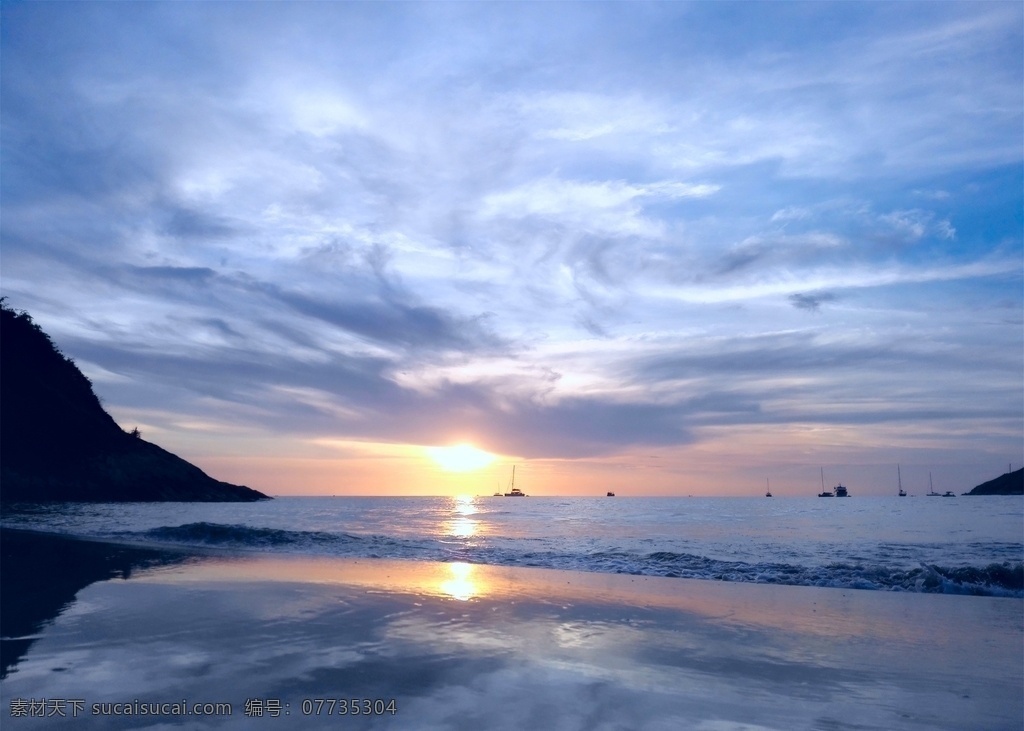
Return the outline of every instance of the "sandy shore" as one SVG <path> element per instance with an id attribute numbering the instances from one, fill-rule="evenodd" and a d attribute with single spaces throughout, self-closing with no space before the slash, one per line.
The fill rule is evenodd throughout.
<path id="1" fill-rule="evenodd" d="M 51 539 L 6 530 L 0 575 L 6 676 L 0 683 L 4 728 L 136 728 L 581 729 L 1019 729 L 1024 727 L 1024 603 L 1020 600 L 771 586 L 448 564 L 216 555 L 201 556 Z"/>

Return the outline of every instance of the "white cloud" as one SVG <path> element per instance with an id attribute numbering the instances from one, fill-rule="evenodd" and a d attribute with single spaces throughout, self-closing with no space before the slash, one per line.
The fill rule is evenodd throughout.
<path id="1" fill-rule="evenodd" d="M 312 93 L 304 89 L 303 92 L 295 95 L 287 102 L 292 124 L 298 130 L 320 137 L 325 137 L 343 130 L 366 128 L 369 122 L 366 116 L 349 102 L 338 95 L 330 93 Z"/>
<path id="2" fill-rule="evenodd" d="M 539 138 L 577 142 L 589 141 L 605 137 L 614 137 L 616 143 L 624 141 L 629 135 L 639 135 L 645 139 L 674 131 L 674 124 L 668 109 L 635 93 L 620 95 L 576 91 L 513 96 L 509 102 Z"/>
<path id="3" fill-rule="evenodd" d="M 1019 261 L 1001 258 L 964 263 L 951 263 L 925 266 L 868 264 L 838 268 L 828 267 L 790 271 L 780 269 L 756 273 L 735 283 L 724 284 L 718 283 L 705 285 L 694 283 L 676 287 L 650 287 L 645 292 L 650 296 L 685 302 L 708 304 L 715 303 L 744 302 L 769 297 L 781 297 L 797 292 L 880 287 L 903 284 L 945 282 L 999 276 L 1018 276 L 1020 271 Z"/>
<path id="4" fill-rule="evenodd" d="M 616 212 L 639 217 L 644 202 L 690 198 L 706 198 L 717 193 L 721 186 L 709 183 L 689 183 L 674 181 L 635 184 L 622 180 L 586 182 L 548 177 L 532 181 L 503 192 L 493 193 L 483 199 L 481 214 L 488 217 L 509 216 L 513 217 L 534 216 L 547 216 L 579 219 L 595 213 Z"/>
<path id="5" fill-rule="evenodd" d="M 795 206 L 789 206 L 774 213 L 771 218 L 771 222 L 781 222 L 805 220 L 811 216 L 811 212 L 806 208 Z"/>
<path id="6" fill-rule="evenodd" d="M 903 237 L 911 241 L 917 241 L 930 234 L 943 239 L 952 239 L 956 237 L 956 231 L 948 220 L 936 220 L 933 212 L 916 209 L 894 211 L 879 216 L 879 221 Z"/>

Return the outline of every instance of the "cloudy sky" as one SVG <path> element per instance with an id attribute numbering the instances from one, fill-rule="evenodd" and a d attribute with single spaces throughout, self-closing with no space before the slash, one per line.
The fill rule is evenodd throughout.
<path id="1" fill-rule="evenodd" d="M 757 494 L 768 477 L 777 495 L 814 494 L 820 473 L 860 494 L 893 494 L 897 462 L 910 491 L 964 490 L 1024 461 L 1023 6 L 1019 3 L 44 3 L 2 5 L 2 295 L 29 312 L 86 373 L 115 419 L 219 477 L 277 494 L 492 492 L 516 463 L 521 486 L 534 494 Z M 448 473 L 425 450 L 465 442 L 498 456 L 486 469 Z"/>

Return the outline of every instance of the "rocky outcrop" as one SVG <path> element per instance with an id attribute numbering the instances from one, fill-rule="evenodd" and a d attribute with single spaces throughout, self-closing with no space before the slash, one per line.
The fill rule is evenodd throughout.
<path id="1" fill-rule="evenodd" d="M 1024 467 L 1015 471 L 1006 473 L 994 479 L 984 483 L 972 489 L 967 495 L 1024 495 Z"/>
<path id="2" fill-rule="evenodd" d="M 195 466 L 156 445 L 139 438 L 138 432 L 126 433 L 103 408 L 88 378 L 63 354 L 27 313 L 13 311 L 0 300 L 0 502 L 98 501 L 250 501 L 270 498 L 254 489 L 218 481 Z"/>

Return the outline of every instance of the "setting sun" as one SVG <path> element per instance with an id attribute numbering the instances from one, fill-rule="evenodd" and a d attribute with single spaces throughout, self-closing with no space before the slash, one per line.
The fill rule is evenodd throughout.
<path id="1" fill-rule="evenodd" d="M 489 465 L 495 460 L 495 455 L 476 448 L 468 444 L 461 444 L 447 447 L 428 447 L 426 450 L 429 456 L 444 470 L 450 472 L 466 472 L 480 469 Z"/>

